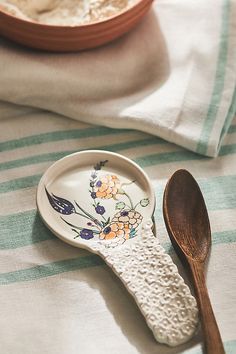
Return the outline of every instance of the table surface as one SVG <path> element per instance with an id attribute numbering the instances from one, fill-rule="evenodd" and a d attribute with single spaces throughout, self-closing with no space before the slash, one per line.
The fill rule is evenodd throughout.
<path id="1" fill-rule="evenodd" d="M 46 353 L 50 354 L 105 353 L 145 354 L 202 353 L 200 329 L 188 344 L 172 348 L 157 343 L 147 326 L 137 306 L 120 281 L 103 261 L 99 257 L 88 252 L 65 244 L 54 236 L 43 224 L 36 210 L 35 199 L 37 185 L 42 174 L 54 161 L 72 152 L 87 149 L 104 149 L 120 153 L 130 158 L 139 164 L 149 176 L 155 189 L 157 203 L 155 217 L 157 237 L 178 267 L 184 278 L 188 281 L 187 275 L 171 246 L 164 224 L 162 213 L 162 203 L 163 191 L 168 178 L 179 168 L 184 168 L 190 171 L 199 183 L 206 201 L 211 224 L 213 244 L 207 271 L 207 284 L 215 315 L 220 329 L 227 353 L 236 353 L 236 169 L 236 118 L 231 126 L 218 158 L 212 159 L 195 154 L 177 146 L 137 131 L 118 130 L 88 125 L 54 114 L 31 109 L 22 109 L 9 116 L 0 118 L 0 187 L 1 203 L 0 230 L 1 254 L 0 260 L 1 348 L 3 354 L 27 354 Z"/>

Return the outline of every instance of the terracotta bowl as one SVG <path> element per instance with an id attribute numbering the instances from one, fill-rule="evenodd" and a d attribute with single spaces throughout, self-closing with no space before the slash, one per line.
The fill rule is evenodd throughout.
<path id="1" fill-rule="evenodd" d="M 67 52 L 87 49 L 96 47 L 109 42 L 119 37 L 134 27 L 142 18 L 151 6 L 152 0 L 138 0 L 136 4 L 112 17 L 104 20 L 83 25 L 73 26 L 69 26 L 47 25 L 26 20 L 21 19 L 0 10 L 0 35 L 4 36 L 21 44 L 34 48 L 58 52 Z"/>

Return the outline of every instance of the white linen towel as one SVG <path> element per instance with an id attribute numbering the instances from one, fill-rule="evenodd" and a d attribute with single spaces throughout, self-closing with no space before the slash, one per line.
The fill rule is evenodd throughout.
<path id="1" fill-rule="evenodd" d="M 130 128 L 144 131 L 158 136 L 204 155 L 216 156 L 235 112 L 236 54 L 236 1 L 224 0 L 178 0 L 159 0 L 153 3 L 152 9 L 142 22 L 131 32 L 115 42 L 97 49 L 78 53 L 64 54 L 47 53 L 31 50 L 15 45 L 4 39 L 0 39 L 0 100 L 20 105 L 35 107 L 56 112 L 81 121 L 118 128 Z"/>

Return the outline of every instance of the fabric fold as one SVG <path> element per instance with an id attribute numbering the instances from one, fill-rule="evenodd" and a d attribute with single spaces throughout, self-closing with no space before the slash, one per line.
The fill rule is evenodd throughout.
<path id="1" fill-rule="evenodd" d="M 65 54 L 46 53 L 23 48 L 4 39 L 0 39 L 0 100 L 17 105 L 29 106 L 58 113 L 83 122 L 115 128 L 130 128 L 150 133 L 203 155 L 214 156 L 218 154 L 223 139 L 229 127 L 235 112 L 236 54 L 236 25 L 233 19 L 236 18 L 236 2 L 232 0 L 203 1 L 185 0 L 175 1 L 158 0 L 153 3 L 152 9 L 142 22 L 131 32 L 115 42 L 97 49 L 79 53 Z"/>

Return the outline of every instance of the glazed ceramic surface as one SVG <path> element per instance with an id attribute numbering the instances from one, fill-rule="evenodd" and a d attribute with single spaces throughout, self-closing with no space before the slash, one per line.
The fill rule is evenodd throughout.
<path id="1" fill-rule="evenodd" d="M 3 10 L 0 10 L 0 34 L 21 44 L 34 48 L 58 52 L 70 52 L 97 47 L 113 40 L 128 32 L 139 22 L 149 9 L 152 3 L 152 0 L 139 0 L 137 3 L 114 16 L 108 18 L 104 20 L 83 25 L 73 26 L 63 26 L 42 24 L 32 21 L 24 20 L 11 15 Z"/>
<path id="2" fill-rule="evenodd" d="M 155 206 L 155 196 L 147 175 L 135 164 L 131 160 L 114 153 L 102 151 L 83 151 L 68 156 L 58 161 L 47 170 L 40 181 L 37 192 L 37 201 L 38 209 L 44 221 L 54 234 L 63 240 L 75 246 L 85 248 L 101 256 L 120 278 L 128 290 L 134 297 L 157 341 L 173 346 L 177 345 L 186 341 L 194 334 L 198 320 L 196 302 L 179 273 L 171 258 L 167 255 L 152 231 L 152 217 Z"/>

